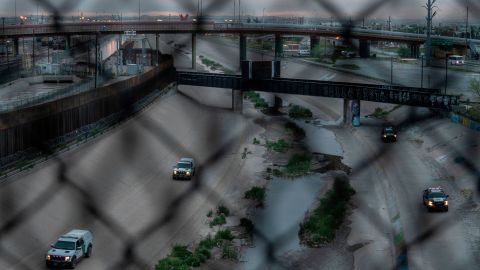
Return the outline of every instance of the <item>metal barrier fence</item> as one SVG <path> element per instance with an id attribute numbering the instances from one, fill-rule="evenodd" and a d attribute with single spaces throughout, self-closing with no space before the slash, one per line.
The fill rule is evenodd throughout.
<path id="1" fill-rule="evenodd" d="M 154 216 L 148 226 L 139 229 L 138 233 L 130 235 L 121 227 L 118 221 L 103 206 L 95 203 L 85 188 L 74 182 L 75 176 L 67 174 L 68 170 L 76 165 L 69 163 L 61 157 L 57 156 L 52 157 L 52 161 L 58 164 L 57 173 L 53 182 L 35 200 L 13 212 L 7 212 L 0 220 L 0 243 L 10 234 L 21 231 L 36 211 L 41 209 L 53 200 L 52 190 L 71 189 L 77 196 L 71 199 L 83 209 L 85 213 L 93 217 L 89 222 L 98 222 L 108 231 L 115 235 L 117 240 L 122 246 L 122 260 L 105 262 L 106 269 L 147 269 L 152 266 L 139 257 L 136 251 L 151 236 L 160 231 L 174 219 L 182 202 L 189 200 L 191 194 L 197 191 L 205 189 L 216 198 L 223 197 L 206 184 L 204 172 L 216 165 L 227 153 L 222 149 L 211 154 L 206 162 L 202 164 L 202 171 L 198 172 L 195 183 L 177 195 L 169 198 L 168 212 Z M 442 222 L 434 224 L 415 238 L 407 240 L 402 237 L 395 239 L 396 245 L 396 262 L 395 269 L 403 268 L 407 259 L 407 250 L 431 239 L 439 234 L 442 229 L 458 221 L 452 221 L 449 225 Z M 160 126 L 153 121 L 141 121 L 137 123 L 157 139 L 169 142 L 170 149 L 191 155 L 189 149 Z M 465 156 L 458 145 L 450 146 L 448 150 L 453 155 L 462 157 L 464 162 L 458 164 L 473 178 L 478 188 L 474 191 L 477 196 L 480 190 L 480 172 L 475 162 L 479 158 L 475 155 Z M 310 0 L 321 8 L 328 11 L 331 15 L 345 23 L 343 29 L 345 40 L 349 41 L 349 32 L 353 26 L 347 22 L 351 20 L 343 16 L 343 11 L 335 6 L 333 2 L 325 0 Z M 80 2 L 64 1 L 58 7 L 46 0 L 36 0 L 35 2 L 58 19 L 61 11 L 75 11 Z M 398 0 L 372 0 L 352 19 L 357 22 L 371 15 L 389 3 L 402 3 Z M 352 168 L 352 175 L 359 175 L 374 162 L 387 155 L 391 148 L 383 146 L 380 151 L 371 157 L 367 157 L 359 164 Z M 400 128 L 406 129 L 415 125 L 426 123 L 435 116 L 418 117 L 412 108 L 410 116 L 399 124 Z M 21 262 L 20 258 L 12 251 L 0 244 L 0 261 L 11 262 Z M 205 4 L 204 10 L 205 14 L 211 11 L 230 7 L 230 2 L 222 0 L 212 0 Z M 126 158 L 135 149 L 136 144 L 143 138 L 138 138 L 136 134 L 130 134 L 124 138 Z M 272 254 L 275 249 L 274 242 L 269 242 L 265 252 L 267 257 L 275 264 L 281 264 Z M 178 1 L 184 10 L 197 10 L 196 1 Z M 40 151 L 48 152 L 43 141 L 37 138 L 30 144 Z M 85 130 L 79 129 L 87 135 L 98 126 L 92 123 L 102 117 L 93 119 L 85 126 Z M 125 104 L 126 115 L 131 115 L 134 110 L 129 107 L 136 99 L 127 95 L 125 101 L 130 104 Z M 3 103 L 4 111 L 10 111 L 14 108 L 21 108 L 26 105 L 20 100 L 14 107 Z M 370 220 L 369 225 L 380 228 L 384 226 L 381 220 Z M 442 88 L 444 80 L 440 78 L 433 83 L 432 88 Z M 65 95 L 70 91 L 77 91 L 82 94 L 87 87 L 83 87 L 65 90 Z M 466 139 L 470 144 L 478 143 L 478 137 L 470 136 Z M 40 103 L 54 97 L 45 96 L 38 100 L 27 101 Z M 478 14 L 480 10 L 478 4 L 472 3 L 472 10 Z M 9 205 L 15 205 L 14 198 L 8 198 L 3 201 Z M 226 142 L 225 149 L 232 145 L 237 137 Z M 18 269 L 36 269 L 20 263 Z M 444 134 L 436 134 L 438 140 L 442 141 L 446 140 Z M 256 230 L 255 237 L 265 239 L 261 232 Z M 211 129 L 220 128 L 213 120 Z M 61 24 L 56 21 L 55 27 L 62 28 Z M 64 139 L 59 139 L 56 143 L 62 145 Z M 457 1 L 458 5 L 464 5 L 464 1 Z M 73 131 L 80 126 L 75 126 L 68 130 Z M 53 138 L 44 136 L 44 140 Z M 152 198 L 152 205 L 157 202 Z M 35 230 L 31 230 L 37 233 L 42 233 Z"/>

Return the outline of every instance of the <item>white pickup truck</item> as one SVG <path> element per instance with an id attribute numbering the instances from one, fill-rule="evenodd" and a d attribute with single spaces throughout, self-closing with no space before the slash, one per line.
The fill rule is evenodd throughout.
<path id="1" fill-rule="evenodd" d="M 64 267 L 68 267 L 73 269 L 81 258 L 88 258 L 91 256 L 93 245 L 93 237 L 90 231 L 86 230 L 81 230 L 75 229 L 59 237 L 55 243 L 51 245 L 51 249 L 47 252 L 46 259 L 46 266 L 49 267 L 57 266 Z"/>

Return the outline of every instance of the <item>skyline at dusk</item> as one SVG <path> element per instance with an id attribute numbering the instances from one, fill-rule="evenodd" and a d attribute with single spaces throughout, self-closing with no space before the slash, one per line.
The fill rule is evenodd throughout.
<path id="1" fill-rule="evenodd" d="M 298 16 L 328 18 L 334 16 L 328 7 L 333 7 L 343 18 L 358 18 L 359 13 L 366 13 L 368 18 L 387 18 L 391 16 L 394 20 L 409 19 L 423 19 L 427 12 L 422 6 L 426 1 L 411 0 L 395 1 L 354 0 L 327 1 L 302 0 L 298 1 L 278 0 L 241 0 L 242 15 L 260 17 L 264 14 L 268 16 Z M 170 14 L 174 16 L 187 13 L 194 16 L 197 14 L 197 0 L 184 1 L 166 0 L 160 2 L 151 0 L 130 1 L 120 0 L 104 1 L 100 2 L 92 0 L 75 1 L 67 0 L 52 0 L 48 2 L 41 2 L 20 0 L 0 0 L 1 11 L 0 16 L 10 17 L 15 15 L 15 4 L 17 16 L 42 15 L 51 15 L 49 4 L 44 4 L 49 2 L 65 16 L 78 16 L 81 12 L 86 16 L 120 14 L 124 16 L 138 16 L 139 4 L 141 15 L 161 16 Z M 435 20 L 439 21 L 446 20 L 464 20 L 466 16 L 466 1 L 456 0 L 438 0 L 435 4 L 438 8 Z M 231 0 L 227 1 L 203 0 L 204 15 L 215 16 L 233 16 L 234 7 L 238 15 L 238 1 Z M 469 16 L 472 23 L 477 22 L 478 5 L 469 3 L 470 10 Z M 376 5 L 381 2 L 381 6 Z"/>

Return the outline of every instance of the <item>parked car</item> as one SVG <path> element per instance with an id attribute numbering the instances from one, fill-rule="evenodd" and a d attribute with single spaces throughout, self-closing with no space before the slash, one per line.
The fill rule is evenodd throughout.
<path id="1" fill-rule="evenodd" d="M 47 252 L 46 259 L 46 266 L 51 267 L 55 266 L 64 267 L 75 268 L 80 259 L 84 258 L 88 258 L 91 256 L 93 247 L 93 237 L 91 232 L 87 230 L 81 230 L 75 229 L 59 237 L 55 243 L 51 245 L 51 249 Z"/>
<path id="2" fill-rule="evenodd" d="M 173 179 L 186 179 L 190 180 L 194 175 L 196 170 L 195 163 L 193 158 L 181 158 L 179 162 L 174 167 L 173 173 L 172 176 Z"/>

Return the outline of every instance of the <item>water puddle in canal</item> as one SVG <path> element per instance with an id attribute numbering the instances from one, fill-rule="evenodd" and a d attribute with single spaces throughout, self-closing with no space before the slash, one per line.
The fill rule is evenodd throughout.
<path id="1" fill-rule="evenodd" d="M 305 130 L 306 137 L 303 142 L 310 152 L 341 156 L 343 155 L 343 151 L 339 143 L 336 141 L 335 134 L 331 131 L 327 129 L 310 124 L 305 123 L 301 121 L 294 121 L 298 126 Z"/>
<path id="2" fill-rule="evenodd" d="M 283 256 L 301 249 L 299 237 L 298 238 L 299 224 L 302 222 L 306 212 L 313 204 L 319 191 L 324 188 L 327 180 L 321 174 L 317 174 L 293 179 L 287 179 L 275 178 L 269 182 L 264 209 L 252 209 L 250 217 L 259 233 L 254 236 L 254 247 L 248 249 L 244 252 L 242 260 L 244 263 L 240 264 L 238 268 L 247 270 L 280 269 L 287 269 L 279 263 L 279 259 Z M 341 147 L 336 140 L 334 133 L 324 128 L 309 124 L 297 121 L 297 125 L 304 129 L 306 134 L 304 142 L 309 151 L 334 155 L 342 155 L 343 151 Z"/>
<path id="3" fill-rule="evenodd" d="M 254 236 L 254 247 L 247 249 L 242 259 L 246 264 L 241 264 L 241 268 L 249 270 L 272 269 L 283 269 L 278 262 L 279 258 L 289 252 L 296 251 L 300 249 L 298 233 L 299 229 L 299 225 L 303 220 L 305 214 L 315 201 L 316 195 L 325 184 L 327 182 L 319 175 L 312 175 L 304 177 L 298 178 L 294 180 L 274 178 L 269 184 L 267 190 L 267 194 L 264 209 L 254 209 L 251 213 L 251 217 L 256 229 L 259 233 Z"/>

